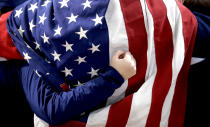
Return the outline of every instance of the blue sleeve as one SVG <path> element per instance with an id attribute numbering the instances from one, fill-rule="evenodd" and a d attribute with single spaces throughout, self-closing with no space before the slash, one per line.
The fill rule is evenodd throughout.
<path id="1" fill-rule="evenodd" d="M 198 27 L 195 43 L 193 54 L 194 57 L 197 57 L 208 58 L 209 60 L 210 56 L 210 16 L 202 14 L 202 13 L 197 12 L 193 11 L 194 16 L 195 15 L 198 22 Z"/>
<path id="2" fill-rule="evenodd" d="M 124 80 L 120 74 L 116 70 L 111 67 L 107 67 L 105 72 L 100 74 L 98 77 L 87 82 L 85 85 L 79 86 L 67 92 L 59 92 L 50 85 L 41 80 L 41 78 L 37 76 L 35 72 L 29 66 L 25 66 L 21 68 L 20 79 L 21 77 L 21 83 L 27 99 L 32 109 L 36 114 L 38 116 L 47 122 L 53 125 L 61 123 L 69 120 L 74 118 L 82 113 L 92 109 L 100 104 L 113 94 L 114 90 L 120 87 Z"/>

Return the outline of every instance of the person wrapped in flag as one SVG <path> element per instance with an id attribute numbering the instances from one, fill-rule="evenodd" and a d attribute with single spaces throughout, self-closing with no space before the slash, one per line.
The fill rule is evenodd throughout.
<path id="1" fill-rule="evenodd" d="M 39 113 L 35 115 L 37 115 L 47 122 L 53 125 L 64 122 L 71 119 L 74 119 L 80 116 L 81 113 L 87 112 L 87 113 L 100 105 L 102 106 L 103 101 L 113 94 L 114 90 L 120 87 L 124 81 L 129 78 L 135 74 L 135 67 L 129 62 L 131 55 L 128 53 L 126 53 L 124 58 L 119 59 L 120 55 L 124 52 L 118 51 L 113 57 L 111 62 L 111 66 L 106 68 L 105 72 L 99 73 L 98 77 L 91 80 L 82 85 L 83 84 L 77 84 L 81 86 L 79 86 L 70 90 L 66 92 L 59 92 L 52 86 L 46 82 L 42 80 L 40 76 L 36 74 L 33 69 L 28 64 L 24 62 L 20 62 L 20 61 L 15 64 L 8 62 L 8 64 L 0 62 L 1 88 L 3 84 L 4 85 L 14 85 L 14 81 L 10 81 L 5 77 L 9 76 L 14 79 L 18 78 L 17 82 L 21 82 L 21 84 L 28 100 L 29 100 L 31 106 L 34 112 Z M 14 71 L 14 75 L 6 75 L 6 69 L 10 69 Z M 43 112 L 44 108 L 47 110 Z M 129 73 L 126 71 L 130 71 Z"/>
<path id="2" fill-rule="evenodd" d="M 40 102 L 36 104 L 30 104 L 34 112 L 39 112 L 37 115 L 49 123 L 54 125 L 76 117 L 82 113 L 92 109 L 100 104 L 113 94 L 114 90 L 120 87 L 125 79 L 126 80 L 134 75 L 136 70 L 135 60 L 131 54 L 127 52 L 118 51 L 112 58 L 111 67 L 109 65 L 109 55 L 107 34 L 108 34 L 104 17 L 106 6 L 101 2 L 95 2 L 96 6 L 102 6 L 102 8 L 97 8 L 96 13 L 88 18 L 84 20 L 78 15 L 88 15 L 88 11 L 85 11 L 90 7 L 86 5 L 88 1 L 85 2 L 82 8 L 77 6 L 69 8 L 67 4 L 71 2 L 65 0 L 61 2 L 57 1 L 30 1 L 20 6 L 20 9 L 12 12 L 8 20 L 8 31 L 12 36 L 13 41 L 31 68 L 24 70 L 25 67 L 20 68 L 22 73 L 27 73 L 29 77 L 25 78 L 29 79 L 33 78 L 32 82 L 25 80 L 27 82 L 22 82 L 24 89 L 32 89 L 36 91 L 33 96 L 29 96 L 28 100 L 38 100 L 40 96 L 44 96 L 39 92 L 43 92 L 48 95 Z M 52 92 L 52 88 L 44 89 L 46 85 L 40 81 L 42 79 L 46 82 L 50 82 L 55 87 L 57 87 L 57 93 Z M 61 16 L 59 13 L 69 11 L 68 15 L 62 17 L 65 19 L 60 20 L 60 18 L 50 17 L 53 19 L 47 19 L 46 15 L 56 15 Z M 24 23 L 29 17 L 23 17 L 21 16 L 24 10 L 29 11 L 31 20 L 29 24 Z M 49 7 L 54 5 L 52 4 L 57 2 L 57 9 L 52 12 Z M 39 36 L 34 34 L 43 28 L 44 32 Z M 43 100 L 42 107 L 47 110 L 43 113 L 43 109 L 40 111 L 40 104 Z M 40 11 L 44 11 L 43 16 L 38 16 Z M 18 22 L 20 23 L 18 29 L 14 29 Z M 43 9 L 36 9 L 39 4 Z M 20 81 L 25 77 L 25 75 L 20 76 Z M 47 25 L 54 24 L 54 28 L 45 25 Z M 61 93 L 61 89 L 69 92 Z M 39 77 L 37 80 L 30 76 L 32 76 Z M 37 15 L 40 19 L 34 19 Z M 13 18 L 18 21 L 12 22 Z M 24 39 L 28 37 L 28 41 Z M 77 12 L 73 10 L 78 9 Z M 119 71 L 119 75 L 118 73 L 115 69 Z M 63 24 L 64 21 L 67 24 Z M 67 86 L 68 83 L 71 86 Z M 69 87 L 72 89 L 69 91 Z"/>
<path id="3" fill-rule="evenodd" d="M 140 69 L 142 67 L 141 72 L 137 72 L 137 75 L 128 81 L 126 93 L 128 95 L 136 91 L 138 92 L 127 97 L 118 103 L 110 107 L 111 112 L 105 108 L 105 110 L 109 111 L 109 118 L 113 121 L 113 119 L 119 119 L 112 117 L 112 114 L 115 110 L 121 110 L 122 103 L 128 102 L 126 104 L 129 106 L 131 103 L 130 102 L 136 102 L 136 98 L 138 101 L 146 101 L 132 104 L 132 107 L 129 115 L 127 114 L 128 120 L 120 123 L 114 120 L 115 124 L 109 120 L 104 123 L 107 126 L 116 124 L 117 125 L 125 124 L 126 126 L 132 126 L 134 124 L 136 119 L 138 122 L 135 125 L 139 125 L 145 124 L 146 126 L 155 125 L 160 122 L 163 124 L 167 124 L 166 122 L 161 122 L 163 117 L 163 120 L 168 119 L 164 117 L 174 117 L 174 105 L 171 106 L 171 114 L 159 117 L 157 114 L 161 114 L 161 105 L 167 104 L 167 101 L 171 102 L 171 97 L 166 97 L 167 92 L 163 92 L 169 90 L 170 86 L 179 85 L 174 82 L 175 79 L 178 82 L 182 81 L 183 78 L 181 79 L 176 76 L 185 74 L 188 70 L 187 66 L 189 66 L 189 58 L 192 51 L 194 39 L 193 38 L 196 32 L 196 23 L 194 17 L 188 11 L 184 9 L 184 12 L 186 12 L 185 18 L 183 19 L 186 22 L 190 23 L 184 26 L 172 26 L 178 24 L 172 21 L 179 21 L 180 24 L 180 17 L 174 17 L 179 20 L 171 20 L 173 17 L 168 16 L 169 20 L 167 18 L 159 18 L 164 17 L 167 13 L 157 13 L 158 11 L 164 12 L 166 8 L 156 8 L 158 4 L 163 4 L 160 7 L 165 7 L 165 6 L 179 7 L 179 9 L 182 11 L 182 16 L 184 14 L 182 8 L 183 7 L 174 1 L 171 4 L 164 1 L 136 1 L 138 4 L 128 4 L 129 2 L 126 1 L 112 1 L 106 2 L 102 2 L 98 5 L 101 9 L 102 3 L 107 5 L 106 15 L 94 14 L 94 18 L 91 18 L 91 14 L 98 10 L 92 10 L 91 13 L 83 12 L 82 16 L 84 19 L 89 18 L 90 20 L 86 21 L 87 24 L 93 21 L 94 25 L 97 27 L 98 24 L 103 25 L 97 29 L 100 29 L 100 31 L 103 31 L 103 36 L 106 35 L 106 31 L 103 31 L 104 22 L 96 24 L 97 20 L 104 19 L 108 25 L 109 48 L 110 47 L 109 51 L 111 55 L 118 48 L 124 49 L 124 48 L 128 49 L 128 45 L 125 42 L 129 40 L 129 49 L 137 60 L 137 64 Z M 62 54 L 57 53 L 57 51 L 53 50 L 51 52 L 39 50 L 37 47 L 38 51 L 36 51 L 36 43 L 40 45 L 38 42 L 30 43 L 34 41 L 29 41 L 31 38 L 36 40 L 36 39 L 43 42 L 43 44 L 48 44 L 48 45 L 43 45 L 44 48 L 51 50 L 50 48 L 57 47 L 57 43 L 52 42 L 58 42 L 58 39 L 61 35 L 66 37 L 67 35 L 62 35 L 63 28 L 67 28 L 60 25 L 61 22 L 62 25 L 65 24 L 65 20 L 62 20 L 62 17 L 65 19 L 65 16 L 61 15 L 62 13 L 59 13 L 62 9 L 65 9 L 71 5 L 69 4 L 71 1 L 65 1 L 67 5 L 63 5 L 57 1 L 57 3 L 55 1 L 47 1 L 37 4 L 43 6 L 36 10 L 35 8 L 35 13 L 37 11 L 37 14 L 42 13 L 42 15 L 34 16 L 36 19 L 32 21 L 28 11 L 32 11 L 32 9 L 28 9 L 33 6 L 36 6 L 35 3 L 26 3 L 23 6 L 19 7 L 13 12 L 8 21 L 9 30 L 14 42 L 17 43 L 17 42 L 22 43 L 21 45 L 19 45 L 19 49 L 16 43 L 17 48 L 22 51 L 25 50 L 24 53 L 22 52 L 23 55 L 30 65 L 31 68 L 36 68 L 35 71 L 37 75 L 45 79 L 46 81 L 50 81 L 50 83 L 56 85 L 57 88 L 60 89 L 60 84 L 53 81 L 55 79 L 49 78 L 52 73 L 53 77 L 57 77 L 58 80 L 54 81 L 62 83 L 62 76 L 60 77 L 58 73 L 47 69 L 58 68 L 63 66 L 59 63 L 61 60 L 60 57 Z M 81 43 L 82 39 L 91 39 L 93 36 L 90 37 L 89 34 L 85 34 L 91 31 L 94 32 L 95 31 L 91 26 L 87 26 L 86 30 L 81 24 L 85 23 L 81 21 L 79 23 L 82 23 L 78 26 L 77 31 L 70 31 L 70 33 L 75 33 L 70 36 L 75 41 L 76 34 L 80 38 L 78 39 Z M 99 1 L 82 1 L 78 4 L 81 6 L 83 11 L 93 8 L 92 5 L 97 5 L 96 3 Z M 92 119 L 101 114 L 103 110 L 94 113 L 88 117 L 88 121 L 92 121 L 91 123 L 87 122 L 88 125 L 101 125 L 103 123 L 103 120 L 99 120 L 100 124 L 97 123 L 97 119 L 94 120 L 94 123 Z M 34 55 L 36 60 L 43 62 L 41 67 L 39 67 L 41 64 L 31 65 L 30 63 L 34 57 L 29 56 L 31 52 Z M 147 94 L 149 98 L 151 97 L 148 91 L 152 88 L 152 101 L 149 102 L 150 99 L 145 100 L 141 98 L 146 96 Z M 138 13 L 129 13 L 130 9 L 136 7 L 138 9 Z M 182 121 L 174 123 L 173 119 L 170 119 L 168 124 L 174 123 L 173 125 L 180 125 Z M 179 31 L 183 27 L 184 30 L 187 29 L 189 34 L 186 35 L 186 32 L 183 32 L 183 35 L 177 34 L 182 32 Z M 170 10 L 166 9 L 171 12 L 170 14 L 180 14 L 176 12 L 177 8 Z M 87 62 L 79 62 L 82 58 L 74 59 L 79 65 Z M 141 108 L 146 102 L 148 106 L 152 106 L 150 108 L 144 108 L 144 110 Z M 149 115 L 145 123 L 145 119 L 141 119 L 144 115 Z M 157 91 L 157 84 L 159 84 L 161 88 L 161 91 Z M 119 45 L 113 44 L 121 39 L 121 43 Z M 169 55 L 163 59 L 160 58 L 166 53 Z M 183 114 L 182 110 L 176 110 L 176 113 Z M 121 5 L 123 13 L 116 13 L 116 10 L 121 12 L 120 7 Z M 157 42 L 162 45 L 159 47 L 157 43 L 154 44 L 152 43 L 154 38 L 154 42 Z M 169 112 L 163 107 L 163 114 Z M 70 21 L 70 16 L 66 23 L 71 23 L 74 21 Z M 124 16 L 125 24 L 122 23 L 122 16 Z M 170 65 L 167 67 L 162 68 L 160 65 Z M 123 31 L 125 31 L 125 28 L 123 28 L 126 25 L 127 35 Z M 176 41 L 181 38 L 184 38 L 184 41 Z M 139 115 L 138 117 L 134 113 L 137 110 Z M 80 11 L 72 7 L 73 11 Z M 16 20 L 22 17 L 24 20 Z M 94 34 L 97 40 L 97 37 L 101 37 L 101 36 L 96 36 L 95 32 Z M 184 55 L 184 59 L 177 60 L 177 58 L 183 58 Z M 174 95 L 181 89 L 177 89 Z M 75 18 L 76 14 L 70 15 Z M 173 102 L 178 100 L 174 97 Z M 110 21 L 117 23 L 110 24 Z M 192 38 L 192 41 L 185 38 Z M 120 118 L 125 117 L 126 115 L 122 115 Z M 76 25 L 72 29 L 76 30 Z M 177 49 L 182 49 L 177 53 Z M 150 54 L 155 52 L 155 56 Z M 51 65 L 46 64 L 43 61 L 45 61 Z M 165 104 L 164 97 L 167 98 Z M 182 42 L 186 43 L 187 45 L 183 45 Z M 170 76 L 173 72 L 173 75 L 171 79 Z M 153 118 L 158 117 L 158 119 L 155 119 L 155 122 Z M 31 23 L 28 26 L 27 21 Z M 172 65 L 171 62 L 176 66 L 169 66 Z M 147 109 L 150 109 L 150 112 L 147 112 Z M 46 30 L 51 32 L 45 33 Z M 45 20 L 49 18 L 53 20 Z M 42 27 L 39 26 L 41 23 L 43 26 Z M 35 33 L 33 33 L 33 29 L 35 29 Z M 142 17 L 135 14 L 140 14 Z M 110 25 L 114 30 L 111 30 Z M 19 40 L 24 40 L 24 43 Z M 50 58 L 49 54 L 53 55 Z M 163 25 L 164 27 L 157 27 Z M 128 107 L 123 109 L 130 109 Z M 67 117 L 65 115 L 60 117 Z M 49 5 L 49 8 L 45 7 Z M 49 58 L 46 61 L 45 58 Z M 185 66 L 183 70 L 182 66 Z M 170 71 L 170 67 L 173 71 Z M 71 79 L 72 82 L 76 82 Z M 140 86 L 143 86 L 138 90 Z M 126 101 L 126 100 L 132 100 L 132 101 Z M 26 11 L 27 13 L 22 13 Z M 68 40 L 66 44 L 69 43 Z M 142 61 L 147 61 L 148 63 Z M 162 82 L 164 77 L 164 82 Z M 81 15 L 78 15 L 79 18 Z M 49 24 L 44 21 L 47 21 Z M 86 56 L 83 59 L 86 59 Z M 154 79 L 154 76 L 157 77 Z M 158 4 L 156 2 L 160 2 Z M 74 4 L 76 8 L 76 4 Z M 192 27 L 192 23 L 194 27 Z M 30 34 L 30 30 L 32 31 Z M 157 32 L 159 33 L 159 37 Z M 103 40 L 107 40 L 103 38 Z M 60 50 L 56 48 L 56 50 Z M 63 78 L 65 75 L 63 74 Z M 170 81 L 172 81 L 172 85 Z M 65 85 L 61 85 L 61 86 L 65 86 Z M 172 88 L 172 92 L 174 88 Z M 182 89 L 181 91 L 186 89 Z M 171 94 L 171 90 L 169 92 Z M 145 111 L 141 113 L 141 111 Z M 90 4 L 91 6 L 87 5 Z M 59 21 L 62 20 L 63 22 Z M 131 34 L 132 32 L 134 35 Z M 129 37 L 126 39 L 127 36 Z M 47 13 L 49 11 L 50 13 Z M 51 36 L 48 35 L 51 34 Z M 174 45 L 171 42 L 174 43 Z M 102 44 L 99 47 L 101 47 Z M 83 48 L 80 49 L 83 50 Z M 186 54 L 184 52 L 186 51 Z M 141 54 L 141 56 L 138 55 Z M 186 84 L 185 82 L 183 84 Z M 153 120 L 153 122 L 150 121 Z"/>

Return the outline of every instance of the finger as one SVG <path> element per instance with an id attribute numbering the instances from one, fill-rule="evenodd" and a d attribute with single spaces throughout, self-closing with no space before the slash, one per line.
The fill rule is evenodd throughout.
<path id="1" fill-rule="evenodd" d="M 121 53 L 123 54 L 119 55 L 119 57 L 117 58 L 122 59 L 125 57 L 125 53 Z"/>
<path id="2" fill-rule="evenodd" d="M 121 50 L 119 50 L 117 51 L 116 52 L 114 56 L 115 57 L 119 59 L 120 59 L 124 58 L 125 54 L 124 56 L 125 52 Z"/>

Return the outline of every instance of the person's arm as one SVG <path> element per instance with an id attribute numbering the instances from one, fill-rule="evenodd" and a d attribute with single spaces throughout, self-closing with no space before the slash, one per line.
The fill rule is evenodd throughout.
<path id="1" fill-rule="evenodd" d="M 53 125 L 61 123 L 71 119 L 77 116 L 86 111 L 90 110 L 101 103 L 110 96 L 111 96 L 116 88 L 120 87 L 124 80 L 121 76 L 116 70 L 111 67 L 107 67 L 106 71 L 96 78 L 88 82 L 81 86 L 74 88 L 67 92 L 55 92 L 56 90 L 50 85 L 45 82 L 39 77 L 36 74 L 28 65 L 25 65 L 19 69 L 21 69 L 19 76 L 24 91 L 27 99 L 32 109 L 36 114 L 38 116 L 47 122 Z"/>
<path id="2" fill-rule="evenodd" d="M 66 121 L 78 116 L 79 115 L 84 112 L 90 110 L 101 103 L 106 99 L 113 93 L 116 88 L 120 87 L 124 80 L 122 76 L 114 69 L 111 67 L 107 67 L 106 71 L 100 74 L 100 76 L 86 83 L 86 84 L 73 89 L 67 92 L 58 92 L 58 90 L 52 86 L 43 81 L 25 61 L 20 61 L 14 60 L 10 61 L 0 62 L 0 83 L 1 97 L 6 100 L 10 101 L 20 95 L 13 95 L 18 92 L 14 91 L 21 91 L 21 87 L 32 110 L 38 116 L 50 124 L 55 125 Z M 13 107 L 14 110 L 20 110 Z M 11 108 L 13 106 L 7 105 Z"/>
<path id="3" fill-rule="evenodd" d="M 55 87 L 44 82 L 34 71 L 31 67 L 27 64 L 20 68 L 19 78 L 20 80 L 27 99 L 32 109 L 36 114 L 38 116 L 47 122 L 53 125 L 61 123 L 74 118 L 84 112 L 91 110 L 102 103 L 104 101 L 110 96 L 112 95 L 115 90 L 121 86 L 124 81 L 135 75 L 136 71 L 136 67 L 135 60 L 132 55 L 128 52 L 117 51 L 111 60 L 110 65 L 106 68 L 104 72 L 100 73 L 99 76 L 85 83 L 85 85 L 79 86 L 67 92 L 58 92 Z"/>

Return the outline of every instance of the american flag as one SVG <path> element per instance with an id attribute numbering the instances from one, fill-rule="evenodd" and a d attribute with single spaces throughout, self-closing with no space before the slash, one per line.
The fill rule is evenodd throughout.
<path id="1" fill-rule="evenodd" d="M 120 88 L 116 90 L 112 96 L 107 99 L 107 106 L 103 108 L 90 113 L 86 123 L 82 123 L 78 121 L 70 121 L 58 126 L 114 127 L 154 127 L 158 126 L 163 127 L 169 126 L 179 127 L 183 126 L 186 102 L 187 84 L 187 76 L 189 68 L 194 41 L 196 35 L 197 23 L 195 17 L 182 5 L 178 1 L 172 0 L 80 0 L 31 0 L 16 8 L 10 16 L 10 20 L 8 20 L 8 29 L 16 46 L 24 58 L 33 67 L 37 75 L 54 84 L 57 88 L 61 90 L 60 85 L 64 83 L 71 84 L 71 88 L 76 87 L 96 76 L 98 72 L 108 65 L 111 57 L 116 50 L 120 49 L 130 51 L 136 59 L 137 65 L 137 74 L 123 84 Z M 43 121 L 35 115 L 35 126 L 40 127 L 51 126 Z"/>

